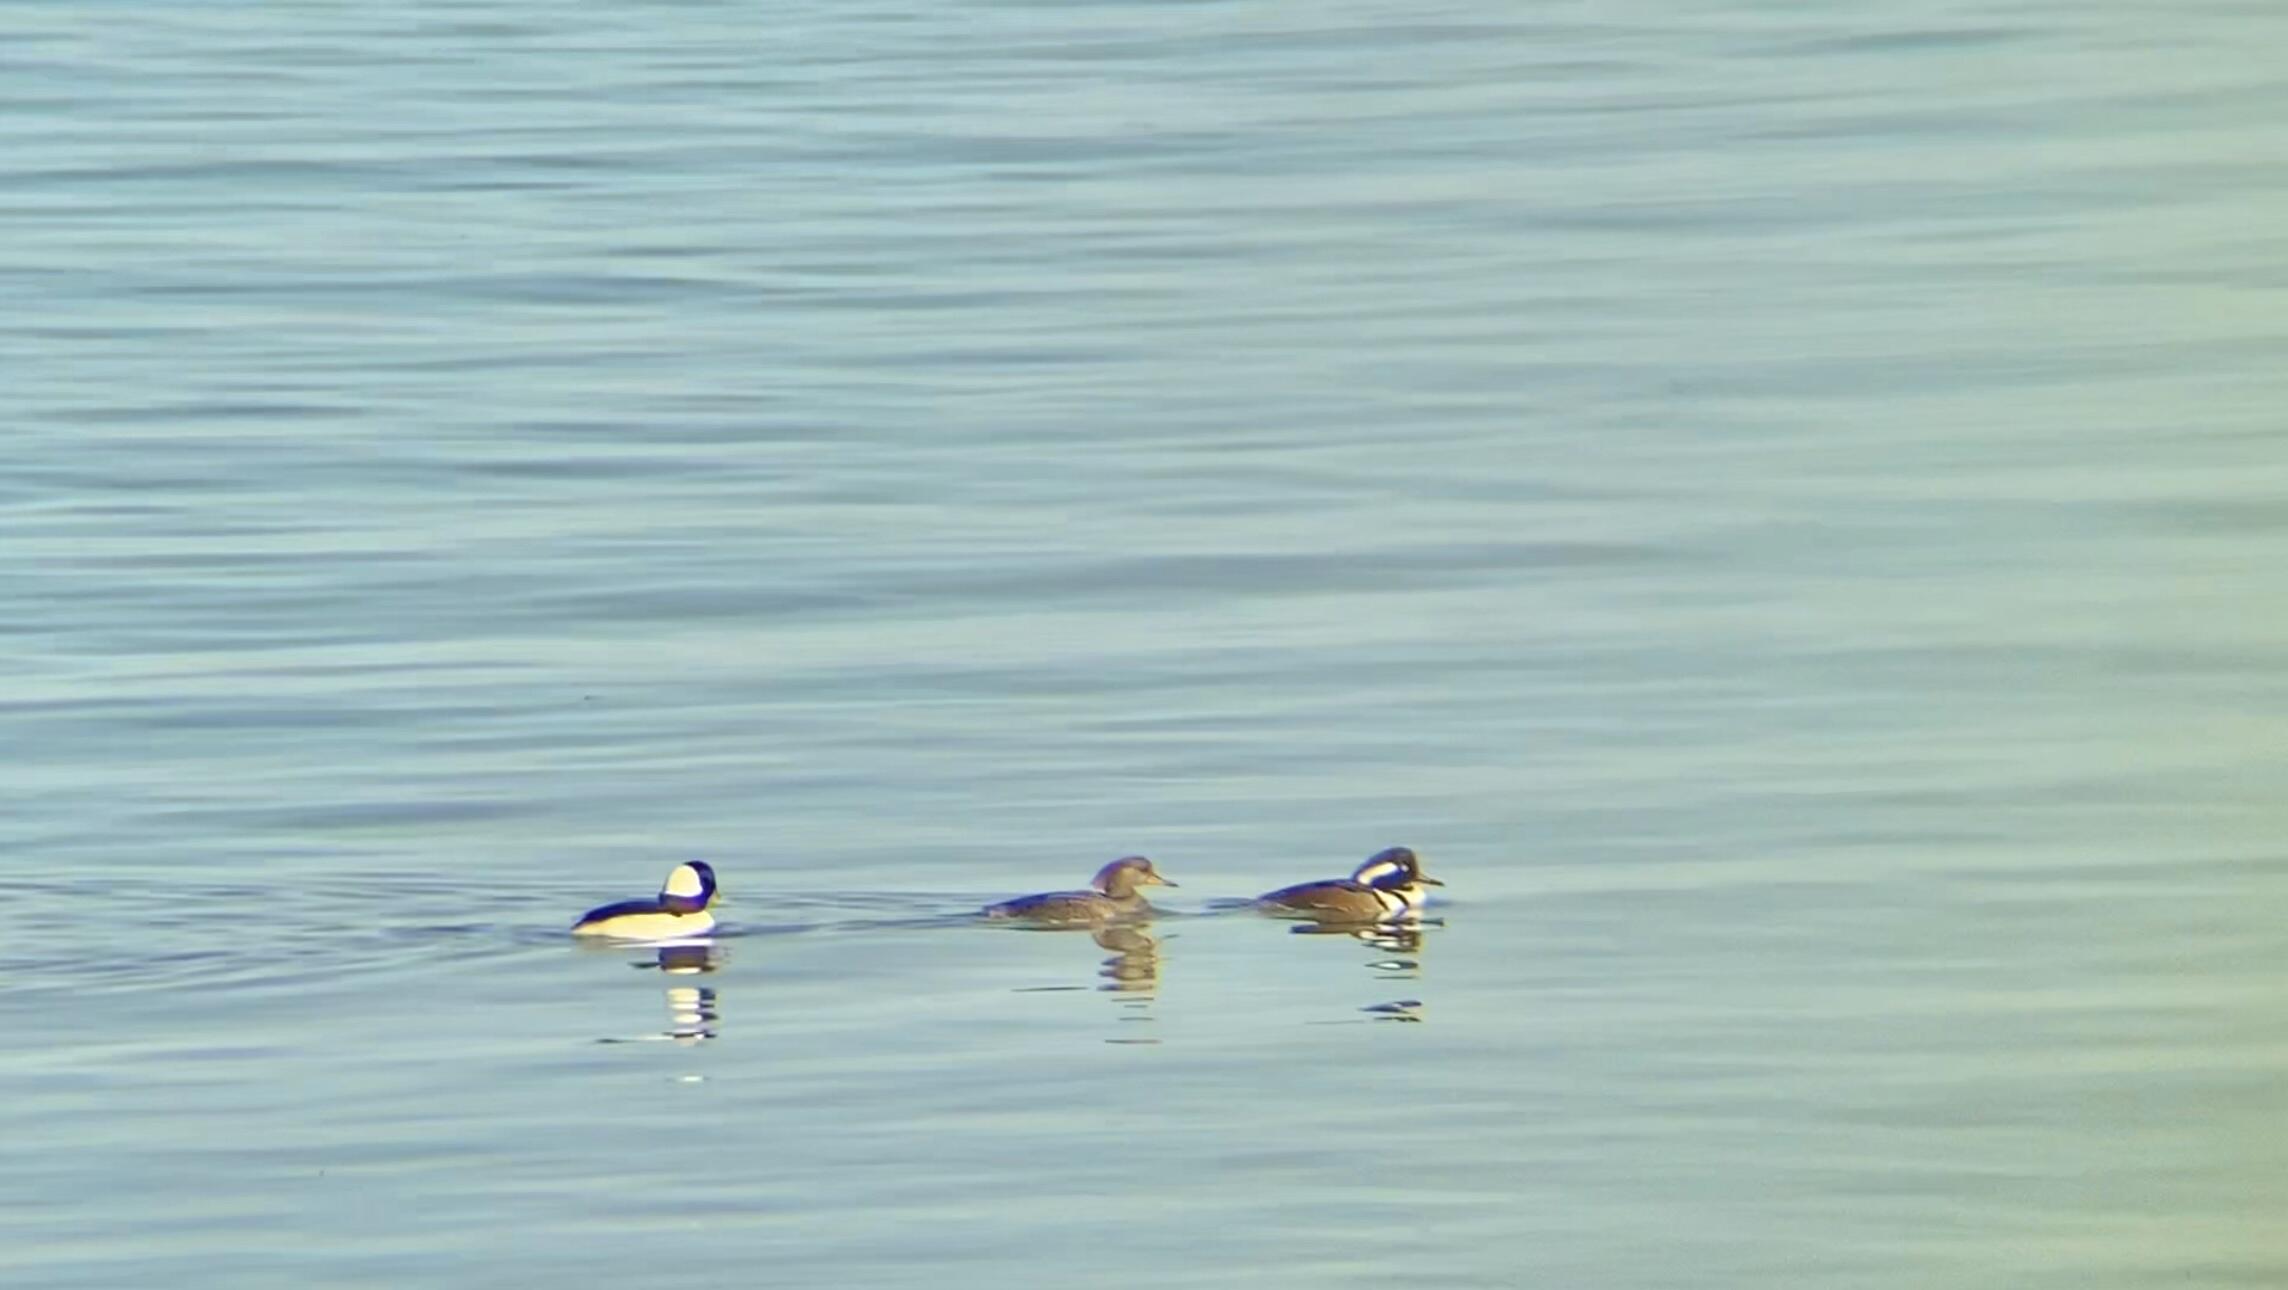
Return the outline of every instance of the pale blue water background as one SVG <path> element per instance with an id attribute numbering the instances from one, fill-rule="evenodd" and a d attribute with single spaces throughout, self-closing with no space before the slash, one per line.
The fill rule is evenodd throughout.
<path id="1" fill-rule="evenodd" d="M 2288 1282 L 2288 673 L 2287 9 L 2263 3 L 950 3 L 0 5 L 0 925 L 0 1282 L 12 1287 L 507 1287 L 669 1278 L 681 1285 L 2268 1287 Z M 1147 950 L 932 921 L 1142 849 L 1179 881 L 1178 914 L 1350 864 L 1393 841 L 1420 848 L 1452 898 L 1418 947 L 1302 937 L 1246 916 L 1169 917 Z M 579 908 L 648 890 L 682 857 L 714 860 L 736 901 L 715 971 L 669 977 L 561 937 Z"/>

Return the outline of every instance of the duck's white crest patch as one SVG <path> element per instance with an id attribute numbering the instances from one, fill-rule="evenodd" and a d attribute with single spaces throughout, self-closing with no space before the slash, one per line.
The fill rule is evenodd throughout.
<path id="1" fill-rule="evenodd" d="M 1366 862 L 1353 873 L 1353 881 L 1372 887 L 1380 880 L 1403 872 L 1403 866 L 1399 863 L 1387 860 Z"/>
<path id="2" fill-rule="evenodd" d="M 704 884 L 697 870 L 687 864 L 676 867 L 668 876 L 661 890 L 662 897 L 678 897 L 693 898 L 701 896 L 704 891 Z"/>

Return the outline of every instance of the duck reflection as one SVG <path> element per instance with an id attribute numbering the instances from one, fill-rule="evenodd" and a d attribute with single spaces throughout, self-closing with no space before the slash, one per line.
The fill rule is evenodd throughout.
<path id="1" fill-rule="evenodd" d="M 1392 954 L 1415 955 L 1420 953 L 1424 944 L 1423 924 L 1417 922 L 1405 923 L 1314 922 L 1297 923 L 1289 930 L 1296 935 L 1347 936 L 1373 948 Z M 1406 960 L 1374 963 L 1369 966 L 1378 970 L 1419 968 L 1418 962 Z"/>
<path id="2" fill-rule="evenodd" d="M 630 1039 L 606 1038 L 598 1042 L 613 1043 L 665 1040 L 689 1047 L 715 1039 L 720 1015 L 718 992 L 711 986 L 695 984 L 673 984 L 664 989 L 669 1028 L 663 1031 Z M 627 964 L 633 971 L 657 971 L 669 977 L 695 977 L 715 973 L 724 961 L 721 947 L 711 943 L 689 943 L 648 948 Z"/>
<path id="3" fill-rule="evenodd" d="M 1152 1009 L 1160 981 L 1161 941 L 1139 926 L 1122 924 L 1088 928 L 1042 929 L 1048 935 L 1064 935 L 1084 929 L 1098 948 L 1111 952 L 1096 965 L 1094 990 L 1111 995 L 1116 1008 L 1115 1019 L 1125 1025 L 1149 1025 L 1155 1021 Z M 1157 1044 L 1159 1040 L 1142 1031 L 1120 1033 L 1104 1041 L 1115 1044 Z M 1063 993 L 1089 990 L 1085 984 L 1019 988 L 1019 993 Z"/>
<path id="4" fill-rule="evenodd" d="M 657 947 L 650 956 L 631 963 L 638 970 L 657 970 L 670 975 L 691 975 L 713 973 L 723 961 L 722 948 L 712 943 L 689 943 Z"/>
<path id="5" fill-rule="evenodd" d="M 1292 935 L 1348 938 L 1377 952 L 1377 956 L 1362 963 L 1378 982 L 1419 982 L 1426 929 L 1443 926 L 1439 920 L 1410 919 L 1382 921 L 1328 919 L 1300 921 L 1289 928 Z M 1408 998 L 1367 1003 L 1358 1010 L 1374 1021 L 1422 1022 L 1422 1000 Z"/>
<path id="6" fill-rule="evenodd" d="M 1113 952 L 1103 961 L 1097 976 L 1103 979 L 1100 990 L 1125 994 L 1150 996 L 1156 992 L 1159 983 L 1160 963 L 1160 941 L 1139 928 L 1122 926 L 1096 929 L 1091 937 L 1099 947 Z"/>
<path id="7" fill-rule="evenodd" d="M 1092 938 L 1098 947 L 1111 951 L 1098 968 L 1099 990 L 1117 996 L 1120 1022 L 1148 1025 L 1154 1022 L 1152 1007 L 1160 980 L 1160 941 L 1147 932 L 1135 926 L 1110 926 L 1092 930 Z M 1106 1038 L 1106 1043 L 1156 1045 L 1160 1040 L 1147 1034 L 1121 1034 Z"/>
<path id="8" fill-rule="evenodd" d="M 662 1034 L 666 1037 L 686 1047 L 716 1038 L 715 1024 L 719 1018 L 716 990 L 709 987 L 679 987 L 670 988 L 665 992 L 671 1028 Z"/>
<path id="9" fill-rule="evenodd" d="M 715 1039 L 715 1026 L 720 1017 L 717 992 L 712 986 L 674 985 L 665 990 L 670 1027 L 662 1036 L 686 1047 Z M 720 949 L 711 943 L 659 947 L 652 961 L 630 965 L 640 970 L 653 968 L 669 976 L 692 976 L 715 973 L 722 960 Z"/>
<path id="10" fill-rule="evenodd" d="M 1421 1000 L 1404 999 L 1366 1006 L 1359 1010 L 1369 1015 L 1370 1020 L 1418 1023 L 1423 1020 L 1420 1012 L 1422 1005 Z"/>

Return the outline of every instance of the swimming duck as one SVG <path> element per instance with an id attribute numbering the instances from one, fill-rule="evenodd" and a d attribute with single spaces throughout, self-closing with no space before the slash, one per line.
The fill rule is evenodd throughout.
<path id="1" fill-rule="evenodd" d="M 1417 855 L 1406 847 L 1390 847 L 1366 859 L 1349 878 L 1303 883 L 1266 893 L 1255 900 L 1257 907 L 1272 913 L 1299 915 L 1330 921 L 1383 921 L 1418 918 L 1427 898 L 1426 886 L 1443 886 L 1440 880 L 1423 875 Z"/>
<path id="2" fill-rule="evenodd" d="M 982 912 L 989 919 L 1022 920 L 1038 924 L 1094 924 L 1149 916 L 1153 911 L 1138 889 L 1149 885 L 1178 886 L 1157 873 L 1149 859 L 1141 856 L 1126 856 L 1103 866 L 1093 877 L 1090 890 L 1047 893 L 1016 898 L 989 906 Z"/>
<path id="3" fill-rule="evenodd" d="M 709 863 L 695 861 L 676 866 L 669 874 L 656 898 L 624 901 L 589 910 L 570 929 L 575 936 L 598 936 L 629 940 L 655 941 L 705 936 L 715 929 L 716 921 L 710 910 L 718 898 L 717 878 Z"/>

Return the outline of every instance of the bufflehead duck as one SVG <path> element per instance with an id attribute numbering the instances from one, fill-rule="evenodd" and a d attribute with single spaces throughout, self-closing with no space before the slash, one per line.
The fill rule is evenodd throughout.
<path id="1" fill-rule="evenodd" d="M 1022 920 L 1038 924 L 1098 924 L 1116 920 L 1149 917 L 1153 910 L 1138 890 L 1145 885 L 1178 886 L 1157 873 L 1151 861 L 1141 856 L 1127 856 L 1103 866 L 1093 877 L 1090 890 L 1047 893 L 1016 898 L 989 906 L 982 912 L 989 919 Z"/>
<path id="2" fill-rule="evenodd" d="M 1426 886 L 1443 886 L 1440 880 L 1423 875 L 1416 853 L 1405 847 L 1391 847 L 1366 859 L 1349 878 L 1317 881 L 1279 889 L 1257 897 L 1256 905 L 1267 912 L 1308 916 L 1323 920 L 1381 921 L 1418 918 L 1427 898 Z"/>
<path id="3" fill-rule="evenodd" d="M 656 898 L 625 901 L 596 908 L 583 915 L 570 929 L 573 935 L 649 941 L 705 936 L 715 929 L 716 921 L 710 910 L 718 899 L 717 877 L 709 864 L 695 861 L 676 866 L 669 874 Z"/>

